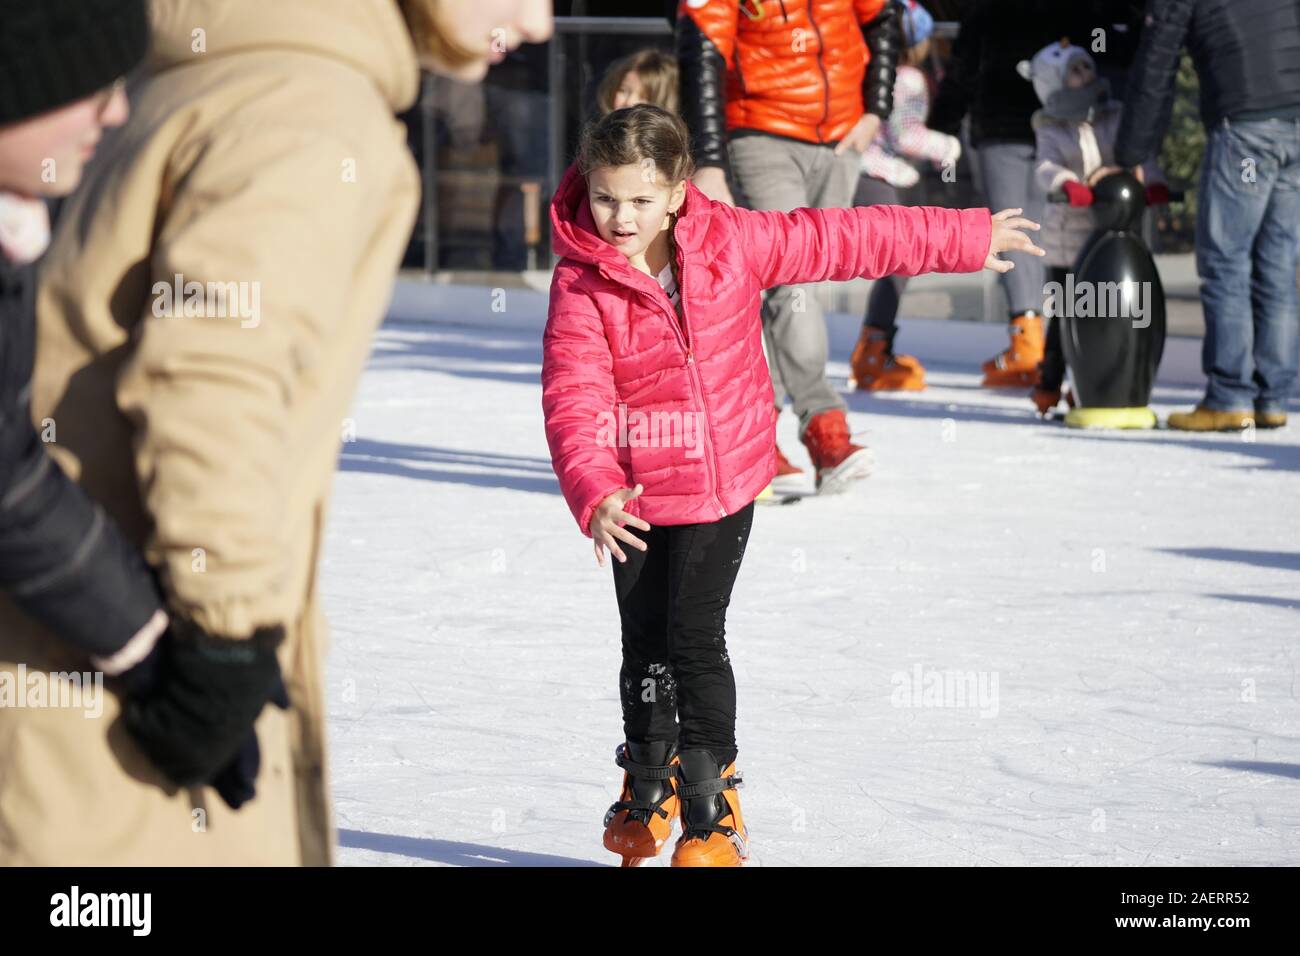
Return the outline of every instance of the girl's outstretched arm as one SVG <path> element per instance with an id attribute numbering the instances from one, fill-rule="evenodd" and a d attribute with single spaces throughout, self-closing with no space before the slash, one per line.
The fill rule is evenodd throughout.
<path id="1" fill-rule="evenodd" d="M 988 209 L 953 209 L 883 205 L 864 207 L 816 209 L 800 208 L 787 213 L 733 209 L 741 242 L 763 287 L 899 275 L 916 275 L 928 272 L 975 272 L 983 268 L 990 249 L 993 223 Z"/>

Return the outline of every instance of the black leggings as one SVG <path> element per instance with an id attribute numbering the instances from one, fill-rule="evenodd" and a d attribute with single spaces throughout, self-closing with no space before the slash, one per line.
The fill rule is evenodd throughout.
<path id="1" fill-rule="evenodd" d="M 622 628 L 623 664 L 619 675 L 625 738 L 632 742 L 677 741 L 683 749 L 708 749 L 724 764 L 735 759 L 736 690 L 725 642 L 725 616 L 751 528 L 754 504 L 716 522 L 654 527 L 648 532 L 630 529 L 649 545 L 646 552 L 623 543 L 626 563 L 612 561 Z"/>

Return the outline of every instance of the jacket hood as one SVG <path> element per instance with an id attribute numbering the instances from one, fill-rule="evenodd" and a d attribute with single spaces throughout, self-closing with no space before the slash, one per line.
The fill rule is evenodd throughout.
<path id="1" fill-rule="evenodd" d="M 396 113 L 413 106 L 419 92 L 419 74 L 416 53 L 396 0 L 178 0 L 151 0 L 151 18 L 155 37 L 146 66 L 155 71 L 195 62 L 196 57 L 217 57 L 257 50 L 293 50 L 330 57 L 350 65 L 371 77 Z"/>
<path id="2" fill-rule="evenodd" d="M 617 249 L 601 238 L 589 207 L 586 181 L 575 161 L 565 173 L 551 203 L 552 246 L 556 255 L 595 265 L 615 273 L 624 270 L 637 272 Z M 712 201 L 687 179 L 685 200 L 679 210 L 673 236 L 679 248 L 686 254 L 698 249 L 715 215 Z"/>
<path id="3" fill-rule="evenodd" d="M 1096 75 L 1096 63 L 1086 49 L 1062 41 L 1049 44 L 1037 52 L 1032 60 L 1017 63 L 1017 73 L 1032 83 L 1035 93 L 1042 104 L 1044 115 L 1072 122 L 1090 121 L 1098 107 L 1109 98 L 1110 89 L 1108 80 L 1096 76 L 1087 86 L 1071 89 L 1067 83 L 1067 76 L 1074 63 L 1080 61 L 1087 63 Z"/>

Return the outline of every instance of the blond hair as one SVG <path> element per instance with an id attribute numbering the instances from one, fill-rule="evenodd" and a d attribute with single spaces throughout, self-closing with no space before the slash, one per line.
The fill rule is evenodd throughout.
<path id="1" fill-rule="evenodd" d="M 601 115 L 614 111 L 614 97 L 628 73 L 636 73 L 640 81 L 645 101 L 675 114 L 678 107 L 678 64 L 675 57 L 657 48 L 646 48 L 621 58 L 608 67 L 599 85 L 597 99 Z"/>

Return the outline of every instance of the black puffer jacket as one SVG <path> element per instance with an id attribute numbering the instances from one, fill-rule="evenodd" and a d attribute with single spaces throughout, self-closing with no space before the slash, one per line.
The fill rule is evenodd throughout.
<path id="1" fill-rule="evenodd" d="M 1168 122 L 1180 52 L 1184 45 L 1189 49 L 1200 80 L 1202 120 L 1208 128 L 1227 118 L 1250 119 L 1300 114 L 1300 0 L 1149 0 L 1142 39 L 1129 79 L 1129 93 L 1115 151 L 1116 161 L 1127 168 L 1139 165 L 1158 151 Z"/>
<path id="2" fill-rule="evenodd" d="M 162 605 L 151 573 L 136 548 L 127 542 L 101 509 L 52 461 L 30 419 L 29 401 L 34 352 L 34 269 L 12 267 L 0 254 L 0 586 L 29 614 L 56 634 L 90 654 L 108 656 L 122 647 Z"/>
<path id="3" fill-rule="evenodd" d="M 949 66 L 933 105 L 928 125 L 935 129 L 957 136 L 963 116 L 970 114 L 972 144 L 977 147 L 988 142 L 1035 143 L 1030 116 L 1041 106 L 1031 84 L 1017 73 L 1017 62 L 1030 59 L 1045 46 L 1064 37 L 1090 51 L 1103 74 L 1125 67 L 1132 54 L 1134 28 L 1138 19 L 1129 0 L 970 0 L 962 8 L 960 29 Z M 1105 50 L 1094 49 L 1097 29 L 1104 30 Z"/>

